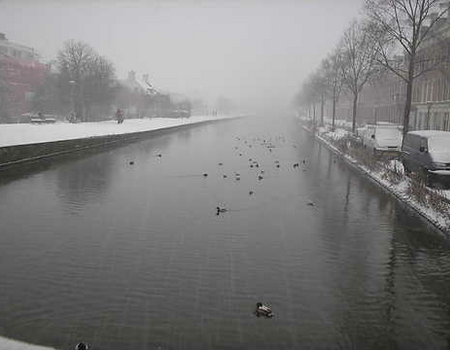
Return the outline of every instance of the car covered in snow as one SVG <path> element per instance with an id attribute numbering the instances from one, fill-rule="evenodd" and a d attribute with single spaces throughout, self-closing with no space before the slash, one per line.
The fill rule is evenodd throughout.
<path id="1" fill-rule="evenodd" d="M 438 177 L 444 177 L 450 180 L 450 132 L 434 130 L 422 130 L 418 131 L 412 131 L 407 133 L 401 154 L 401 159 L 406 173 L 414 172 L 418 172 L 425 176 L 427 182 L 431 182 Z"/>
<path id="2" fill-rule="evenodd" d="M 379 123 L 375 124 L 369 124 L 361 131 L 363 140 L 364 147 L 371 149 L 376 154 L 389 153 L 400 152 L 402 143 L 402 131 L 400 126 L 396 124 L 386 123 Z"/>

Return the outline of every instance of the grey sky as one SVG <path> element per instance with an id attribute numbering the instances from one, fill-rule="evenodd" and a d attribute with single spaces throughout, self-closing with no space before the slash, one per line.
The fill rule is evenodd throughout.
<path id="1" fill-rule="evenodd" d="M 100 53 L 114 62 L 118 76 L 123 78 L 131 68 L 140 74 L 149 73 L 153 83 L 164 90 L 201 96 L 211 100 L 222 94 L 248 106 L 273 109 L 288 103 L 302 81 L 337 42 L 342 32 L 352 18 L 358 14 L 363 0 L 275 0 L 271 1 L 233 0 L 196 1 L 192 0 L 146 1 L 131 0 L 113 1 L 100 0 L 96 1 L 0 0 L 0 32 L 5 32 L 8 39 L 34 47 L 47 59 L 53 58 L 66 39 L 77 39 L 87 42 Z"/>

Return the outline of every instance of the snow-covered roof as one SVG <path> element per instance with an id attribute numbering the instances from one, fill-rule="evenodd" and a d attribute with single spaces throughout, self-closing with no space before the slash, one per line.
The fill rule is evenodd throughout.
<path id="1" fill-rule="evenodd" d="M 144 79 L 139 78 L 134 71 L 130 71 L 128 75 L 127 79 L 121 80 L 120 83 L 125 86 L 134 91 L 139 91 L 143 93 L 152 93 L 154 90 L 153 86 L 147 81 L 145 80 L 149 77 L 148 76 Z"/>
<path id="2" fill-rule="evenodd" d="M 412 131 L 407 133 L 410 134 L 415 135 L 426 138 L 430 138 L 434 136 L 448 136 L 450 139 L 450 132 L 438 130 L 418 130 L 416 131 Z"/>

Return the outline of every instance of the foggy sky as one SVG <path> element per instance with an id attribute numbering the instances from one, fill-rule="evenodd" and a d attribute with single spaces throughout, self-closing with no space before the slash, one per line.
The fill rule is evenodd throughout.
<path id="1" fill-rule="evenodd" d="M 304 78 L 336 44 L 349 21 L 358 14 L 363 0 L 209 0 L 171 0 L 161 1 L 141 0 L 99 1 L 0 0 L 0 32 L 4 32 L 9 40 L 35 47 L 45 60 L 54 59 L 58 51 L 67 39 L 81 40 L 89 44 L 115 64 L 118 78 L 124 78 L 129 70 L 133 69 L 139 74 L 148 73 L 153 84 L 162 90 L 184 93 L 192 97 L 202 97 L 211 101 L 220 95 L 227 96 L 249 109 L 274 111 L 288 104 Z"/>

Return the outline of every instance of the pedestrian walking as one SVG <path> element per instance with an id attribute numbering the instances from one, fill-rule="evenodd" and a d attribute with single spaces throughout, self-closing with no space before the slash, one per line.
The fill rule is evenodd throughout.
<path id="1" fill-rule="evenodd" d="M 122 124 L 124 120 L 124 114 L 122 110 L 118 108 L 116 112 L 116 117 L 118 124 Z"/>

